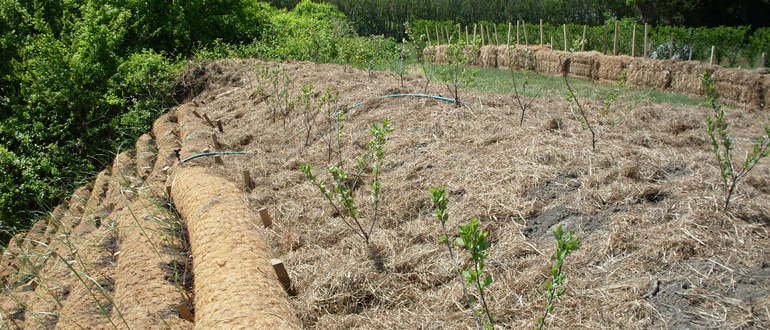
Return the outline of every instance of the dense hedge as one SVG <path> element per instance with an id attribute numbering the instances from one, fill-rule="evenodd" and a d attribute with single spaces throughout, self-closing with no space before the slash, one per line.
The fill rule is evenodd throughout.
<path id="1" fill-rule="evenodd" d="M 749 26 L 725 27 L 721 26 L 709 28 L 703 27 L 693 28 L 666 26 L 648 26 L 649 57 L 668 58 L 670 45 L 671 34 L 674 33 L 674 45 L 673 54 L 676 58 L 687 59 L 691 48 L 693 52 L 693 59 L 706 61 L 710 59 L 711 45 L 715 46 L 715 56 L 717 63 L 727 58 L 733 66 L 739 54 L 750 63 L 757 63 L 762 53 L 770 53 L 770 28 L 761 28 L 751 32 Z M 426 33 L 430 35 L 430 40 L 436 44 L 436 30 L 438 27 L 442 43 L 446 41 L 444 30 L 453 35 L 453 41 L 458 40 L 458 23 L 451 21 L 438 21 L 416 20 L 410 25 L 415 38 L 427 39 Z M 586 31 L 585 50 L 604 51 L 604 32 L 607 27 L 607 51 L 610 55 L 613 51 L 614 21 L 609 21 L 604 25 L 588 26 Z M 618 53 L 628 55 L 632 52 L 632 42 L 634 19 L 619 20 Z M 553 37 L 555 49 L 564 50 L 563 25 L 543 24 L 544 43 L 549 43 Z M 567 24 L 567 48 L 580 49 L 579 42 L 583 33 L 583 25 L 575 24 Z M 540 44 L 540 22 L 525 22 L 530 44 Z M 644 25 L 637 25 L 637 41 L 636 56 L 643 56 Z M 500 43 L 507 43 L 508 23 L 497 25 Z M 494 23 L 478 22 L 488 27 L 494 35 Z M 524 44 L 524 27 L 520 26 L 520 43 Z M 515 42 L 516 24 L 512 23 L 512 43 Z M 461 26 L 461 40 L 465 40 L 465 26 Z M 476 42 L 481 43 L 479 30 Z M 473 25 L 469 29 L 472 40 Z"/>
<path id="2" fill-rule="evenodd" d="M 256 0 L 128 0 L 112 1 L 102 0 L 40 1 L 0 0 L 0 246 L 16 231 L 28 227 L 36 215 L 32 210 L 49 210 L 68 195 L 77 183 L 89 178 L 122 148 L 132 145 L 138 135 L 147 131 L 155 118 L 174 104 L 172 86 L 188 59 L 202 59 L 229 56 L 252 56 L 276 59 L 296 59 L 322 61 L 343 61 L 342 54 L 346 58 L 362 58 L 351 54 L 366 54 L 396 47 L 390 38 L 386 43 L 370 38 L 357 37 L 342 13 L 332 6 L 303 1 L 293 10 L 279 10 Z"/>

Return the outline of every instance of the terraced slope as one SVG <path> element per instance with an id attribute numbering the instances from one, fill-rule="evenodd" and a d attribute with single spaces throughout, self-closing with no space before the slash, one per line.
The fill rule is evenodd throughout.
<path id="1" fill-rule="evenodd" d="M 453 230 L 475 215 L 492 243 L 487 266 L 494 279 L 487 296 L 501 328 L 532 328 L 546 305 L 542 284 L 549 276 L 555 242 L 550 233 L 559 223 L 577 232 L 582 247 L 566 261 L 567 289 L 548 322 L 555 328 L 760 328 L 770 322 L 770 237 L 766 228 L 770 223 L 769 165 L 761 163 L 740 187 L 731 213 L 719 211 L 723 191 L 705 130 L 706 109 L 643 104 L 600 141 L 597 153 L 590 150 L 590 138 L 575 124 L 563 99 L 538 99 L 520 128 L 517 111 L 509 97 L 463 93 L 470 104 L 460 107 L 430 98 L 377 98 L 392 93 L 445 93 L 435 82 L 424 92 L 425 80 L 408 76 L 403 86 L 393 74 L 306 63 L 265 63 L 248 60 L 230 60 L 206 64 L 193 79 L 205 86 L 201 93 L 159 118 L 149 133 L 138 139 L 135 150 L 124 152 L 89 185 L 81 188 L 25 234 L 17 235 L 0 259 L 0 329 L 309 328 L 317 329 L 462 328 L 474 327 L 446 249 L 439 243 L 440 227 L 431 214 L 430 186 L 446 186 L 450 200 L 448 227 Z M 313 161 L 316 174 L 325 179 L 324 166 L 342 161 L 350 170 L 366 148 L 369 124 L 388 116 L 395 129 L 385 147 L 380 220 L 375 224 L 370 246 L 363 243 L 297 167 Z M 271 91 L 270 81 L 256 76 L 254 65 L 280 66 L 292 81 L 288 91 L 294 101 L 304 84 L 314 83 L 313 105 L 327 86 L 340 92 L 334 111 L 364 102 L 346 114 L 341 154 L 334 150 L 334 122 L 319 114 L 306 145 L 305 115 L 296 102 L 287 116 L 270 108 L 281 96 Z M 730 108 L 728 114 L 735 137 L 756 137 L 764 113 Z M 371 219 L 369 188 L 372 176 L 363 175 L 356 192 L 363 221 Z M 282 260 L 292 281 L 287 295 L 273 268 L 276 258 Z M 178 163 L 176 148 L 182 159 L 214 151 L 242 151 L 246 154 L 208 155 Z M 258 211 L 266 207 L 273 225 L 265 229 Z M 254 186 L 244 186 L 243 171 L 249 172 Z"/>

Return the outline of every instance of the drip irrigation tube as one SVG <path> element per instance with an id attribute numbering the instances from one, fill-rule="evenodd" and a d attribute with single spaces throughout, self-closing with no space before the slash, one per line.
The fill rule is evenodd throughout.
<path id="1" fill-rule="evenodd" d="M 210 152 L 198 154 L 188 157 L 179 161 L 180 164 L 183 164 L 188 161 L 199 157 L 206 156 L 224 154 L 246 154 L 249 152 L 241 151 L 224 151 L 220 152 Z"/>
<path id="2" fill-rule="evenodd" d="M 457 101 L 455 99 L 438 96 L 422 94 L 391 94 L 389 95 L 384 95 L 377 98 L 385 98 L 406 97 L 429 98 L 454 103 Z M 331 116 L 334 117 L 340 114 L 340 113 L 344 113 L 362 105 L 367 101 L 362 101 L 351 106 L 342 111 L 336 113 Z M 466 102 L 460 101 L 464 104 L 469 104 Z"/>

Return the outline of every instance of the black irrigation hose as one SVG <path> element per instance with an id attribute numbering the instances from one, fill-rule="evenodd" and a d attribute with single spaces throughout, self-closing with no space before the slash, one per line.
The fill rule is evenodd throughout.
<path id="1" fill-rule="evenodd" d="M 224 154 L 246 154 L 249 152 L 241 151 L 223 151 L 219 152 L 210 152 L 198 154 L 188 157 L 179 161 L 180 165 L 183 164 L 188 161 L 199 157 L 206 156 Z"/>

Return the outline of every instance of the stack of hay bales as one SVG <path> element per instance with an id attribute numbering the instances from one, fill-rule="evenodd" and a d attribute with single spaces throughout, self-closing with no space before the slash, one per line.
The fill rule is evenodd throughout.
<path id="1" fill-rule="evenodd" d="M 642 58 L 636 58 L 630 62 L 626 70 L 627 72 L 626 80 L 629 86 L 651 87 L 661 90 L 667 89 L 671 86 L 672 80 L 672 65 L 674 61 L 668 60 L 657 60 Z"/>
<path id="2" fill-rule="evenodd" d="M 486 45 L 488 46 L 483 46 L 480 50 L 480 59 L 482 67 L 493 68 L 497 68 L 497 60 L 498 46 L 490 45 Z"/>
<path id="3" fill-rule="evenodd" d="M 601 54 L 597 52 L 582 52 L 578 53 L 573 53 L 570 68 L 570 76 L 591 80 L 599 80 L 599 71 Z"/>
<path id="4" fill-rule="evenodd" d="M 713 66 L 701 62 L 689 61 L 674 61 L 671 66 L 672 72 L 672 79 L 670 89 L 676 92 L 703 95 L 704 91 L 703 87 L 702 87 L 700 75 L 704 70 L 711 74 L 719 67 Z"/>
<path id="5" fill-rule="evenodd" d="M 600 60 L 599 71 L 599 81 L 607 81 L 612 82 L 617 81 L 623 71 L 627 69 L 634 58 L 627 56 L 602 56 Z"/>

